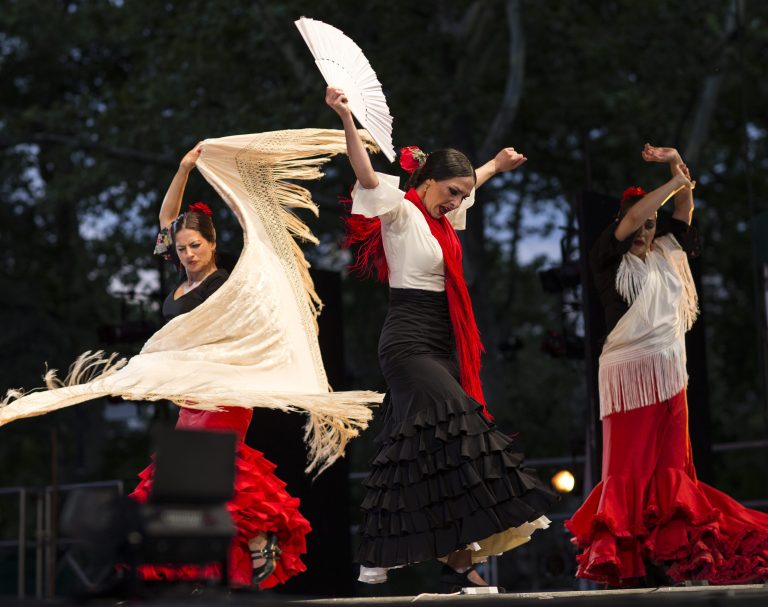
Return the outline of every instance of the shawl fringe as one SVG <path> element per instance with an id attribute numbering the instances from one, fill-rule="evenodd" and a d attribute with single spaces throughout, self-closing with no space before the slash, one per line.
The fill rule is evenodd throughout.
<path id="1" fill-rule="evenodd" d="M 48 389 L 50 390 L 87 383 L 96 379 L 104 378 L 109 376 L 126 365 L 128 361 L 124 358 L 118 358 L 117 352 L 105 357 L 105 351 L 100 350 L 95 352 L 87 351 L 80 355 L 70 367 L 67 376 L 62 380 L 58 379 L 56 369 L 51 369 L 46 372 L 43 378 Z"/>
<path id="2" fill-rule="evenodd" d="M 63 380 L 59 378 L 57 369 L 47 369 L 43 377 L 45 387 L 30 390 L 26 391 L 22 389 L 9 389 L 0 403 L 0 407 L 7 407 L 13 402 L 33 393 L 48 390 L 54 390 L 88 383 L 97 379 L 108 377 L 126 365 L 128 361 L 124 358 L 119 358 L 117 352 L 106 356 L 103 350 L 97 351 L 87 351 L 82 354 L 70 365 L 67 375 Z M 0 420 L 0 425 L 7 422 Z"/>
<path id="3" fill-rule="evenodd" d="M 352 273 L 361 278 L 369 278 L 375 273 L 377 281 L 384 283 L 388 282 L 389 274 L 387 261 L 384 252 L 381 230 L 381 222 L 378 217 L 368 218 L 362 215 L 351 213 L 351 199 L 343 199 L 339 201 L 348 209 L 344 218 L 345 238 L 342 244 L 342 248 L 351 248 L 356 245 L 358 246 L 354 254 L 354 262 L 348 267 Z"/>
<path id="4" fill-rule="evenodd" d="M 700 312 L 698 296 L 686 254 L 682 250 L 678 249 L 669 256 L 670 261 L 675 269 L 683 287 L 683 295 L 681 303 L 681 312 L 685 331 L 690 330 L 698 317 Z"/>
<path id="5" fill-rule="evenodd" d="M 664 236 L 654 241 L 654 249 L 644 261 L 629 253 L 624 254 L 616 276 L 615 289 L 631 308 L 609 336 L 600 361 L 599 384 L 601 418 L 611 414 L 643 407 L 670 399 L 687 386 L 686 356 L 684 334 L 691 328 L 699 313 L 697 293 L 686 254 L 672 236 Z M 659 291 L 664 288 L 661 275 L 672 270 L 682 286 L 682 292 L 676 306 L 675 319 L 670 327 L 669 341 L 659 341 L 660 327 L 654 326 L 657 321 L 651 317 Z M 631 322 L 642 322 L 656 333 L 639 345 L 626 342 L 625 329 L 620 328 L 630 315 L 636 315 Z M 606 348 L 615 337 L 621 345 L 613 348 L 606 357 Z"/>
<path id="6" fill-rule="evenodd" d="M 601 419 L 611 414 L 640 408 L 670 399 L 687 385 L 686 356 L 684 346 L 676 342 L 667 349 L 652 353 L 646 356 L 610 364 L 601 364 L 599 371 L 599 386 Z"/>
<path id="7" fill-rule="evenodd" d="M 276 210 L 276 221 L 290 236 L 290 246 L 295 264 L 301 277 L 306 302 L 315 318 L 314 326 L 316 334 L 318 330 L 316 319 L 322 310 L 323 305 L 316 291 L 309 272 L 311 265 L 306 259 L 297 240 L 319 244 L 318 240 L 307 226 L 292 210 L 299 208 L 311 211 L 315 216 L 319 216 L 319 209 L 306 188 L 286 180 L 316 180 L 323 177 L 320 167 L 329 161 L 332 156 L 347 152 L 345 139 L 337 130 L 305 129 L 290 132 L 301 136 L 301 142 L 292 141 L 290 147 L 284 151 L 275 146 L 268 156 L 269 165 L 265 164 L 263 148 L 256 153 L 247 148 L 237 156 L 238 169 L 245 176 L 254 173 L 263 178 L 263 171 L 267 170 L 271 189 L 279 206 Z M 379 152 L 379 148 L 367 131 L 360 128 L 359 133 L 367 152 Z M 262 183 L 261 178 L 254 181 Z"/>

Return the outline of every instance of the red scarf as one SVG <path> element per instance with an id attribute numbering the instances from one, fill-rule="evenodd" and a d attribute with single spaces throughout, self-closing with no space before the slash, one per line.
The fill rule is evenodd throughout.
<path id="1" fill-rule="evenodd" d="M 463 273 L 461 244 L 451 223 L 445 216 L 435 219 L 427 211 L 415 189 L 411 188 L 404 196 L 422 212 L 433 236 L 439 244 L 443 253 L 446 292 L 450 316 L 459 359 L 461 385 L 465 392 L 482 405 L 484 416 L 493 421 L 492 415 L 487 411 L 480 378 L 481 355 L 484 351 Z M 348 247 L 354 244 L 360 244 L 352 270 L 368 277 L 375 269 L 380 282 L 388 279 L 388 267 L 384 253 L 380 219 L 350 214 L 345 221 L 347 235 L 343 245 Z"/>

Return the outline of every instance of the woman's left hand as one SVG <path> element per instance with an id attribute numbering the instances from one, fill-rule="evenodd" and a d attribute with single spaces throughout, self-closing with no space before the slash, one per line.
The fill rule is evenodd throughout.
<path id="1" fill-rule="evenodd" d="M 647 143 L 643 147 L 642 155 L 643 159 L 647 162 L 669 163 L 677 165 L 678 163 L 682 162 L 679 152 L 674 148 L 670 147 L 657 147 Z"/>
<path id="2" fill-rule="evenodd" d="M 517 151 L 512 147 L 507 147 L 498 152 L 494 159 L 494 168 L 496 173 L 511 171 L 516 169 L 527 161 L 527 157 Z"/>

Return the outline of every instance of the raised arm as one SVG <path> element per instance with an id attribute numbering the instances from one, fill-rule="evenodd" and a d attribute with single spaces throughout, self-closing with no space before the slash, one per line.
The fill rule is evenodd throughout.
<path id="1" fill-rule="evenodd" d="M 672 176 L 676 175 L 678 165 L 681 165 L 681 170 L 690 183 L 691 179 L 688 168 L 675 148 L 665 147 L 656 147 L 646 143 L 642 152 L 643 159 L 648 162 L 668 163 Z M 674 201 L 674 205 L 673 218 L 683 221 L 690 225 L 694 208 L 693 193 L 691 187 L 684 187 L 675 194 Z"/>
<path id="2" fill-rule="evenodd" d="M 650 192 L 631 207 L 620 221 L 614 233 L 615 238 L 619 241 L 623 241 L 634 234 L 647 219 L 655 212 L 671 197 L 683 189 L 692 189 L 695 184 L 688 179 L 683 171 L 684 163 L 679 163 L 676 168 L 674 176 L 666 183 Z"/>
<path id="3" fill-rule="evenodd" d="M 363 188 L 370 189 L 378 187 L 379 181 L 377 177 L 356 127 L 353 116 L 348 104 L 348 100 L 341 89 L 327 86 L 325 101 L 340 116 L 344 129 L 349 160 L 357 179 Z"/>
<path id="4" fill-rule="evenodd" d="M 480 187 L 496 174 L 516 169 L 524 163 L 527 159 L 523 154 L 516 152 L 513 147 L 508 147 L 503 149 L 492 159 L 476 169 L 477 181 L 474 188 Z"/>
<path id="5" fill-rule="evenodd" d="M 201 152 L 199 143 L 183 157 L 181 161 L 178 169 L 169 187 L 164 198 L 159 215 L 159 220 L 161 229 L 165 228 L 173 222 L 178 216 L 180 212 L 183 196 L 189 174 L 195 166 Z"/>

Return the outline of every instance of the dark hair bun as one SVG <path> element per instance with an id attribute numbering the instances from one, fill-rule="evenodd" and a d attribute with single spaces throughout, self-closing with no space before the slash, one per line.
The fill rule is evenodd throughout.
<path id="1" fill-rule="evenodd" d="M 438 181 L 459 177 L 472 177 L 476 182 L 476 174 L 472 164 L 465 154 L 453 148 L 449 148 L 429 153 L 424 164 L 412 173 L 406 184 L 408 188 L 416 188 L 429 178 Z"/>

